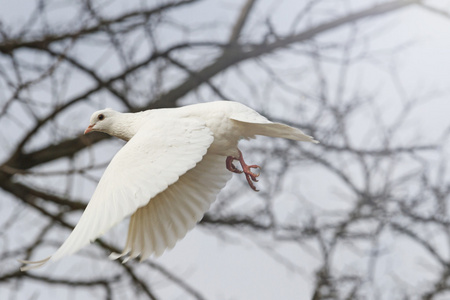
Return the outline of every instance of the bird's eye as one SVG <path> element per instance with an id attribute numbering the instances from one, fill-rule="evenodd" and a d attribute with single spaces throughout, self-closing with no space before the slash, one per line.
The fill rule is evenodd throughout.
<path id="1" fill-rule="evenodd" d="M 106 117 L 102 114 L 99 114 L 98 116 L 98 120 L 102 120 Z"/>

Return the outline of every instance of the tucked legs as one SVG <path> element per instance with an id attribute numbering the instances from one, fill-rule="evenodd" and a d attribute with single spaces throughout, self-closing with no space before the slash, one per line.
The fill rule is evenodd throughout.
<path id="1" fill-rule="evenodd" d="M 254 185 L 253 182 L 258 182 L 257 177 L 261 174 L 257 173 L 252 172 L 251 169 L 261 169 L 260 166 L 256 165 L 247 165 L 244 160 L 242 153 L 239 149 L 239 157 L 237 158 L 232 156 L 228 156 L 226 160 L 226 166 L 229 171 L 240 174 L 240 173 L 244 173 L 246 177 L 247 181 L 249 185 L 254 191 L 258 191 Z M 242 168 L 242 171 L 236 168 L 233 163 L 236 159 L 240 164 Z"/>

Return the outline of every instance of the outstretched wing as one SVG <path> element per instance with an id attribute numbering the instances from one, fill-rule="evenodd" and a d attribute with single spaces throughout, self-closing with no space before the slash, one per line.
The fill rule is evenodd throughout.
<path id="1" fill-rule="evenodd" d="M 214 139 L 211 131 L 200 121 L 193 119 L 153 119 L 144 124 L 135 135 L 115 156 L 105 171 L 91 199 L 78 223 L 68 238 L 52 257 L 36 262 L 23 262 L 35 265 L 23 267 L 22 270 L 38 267 L 49 261 L 54 261 L 71 254 L 93 241 L 126 217 L 134 213 L 139 208 L 144 206 L 155 196 L 165 190 L 189 170 L 195 167 L 205 154 Z"/>
<path id="2" fill-rule="evenodd" d="M 206 154 L 197 165 L 179 178 L 179 180 L 157 195 L 145 206 L 138 209 L 131 217 L 129 227 L 127 241 L 125 248 L 121 254 L 112 254 L 110 258 L 115 259 L 129 254 L 125 261 L 140 256 L 141 261 L 153 254 L 159 256 L 167 249 L 174 247 L 175 243 L 184 237 L 188 231 L 192 229 L 203 216 L 232 175 L 225 167 L 225 156 Z"/>

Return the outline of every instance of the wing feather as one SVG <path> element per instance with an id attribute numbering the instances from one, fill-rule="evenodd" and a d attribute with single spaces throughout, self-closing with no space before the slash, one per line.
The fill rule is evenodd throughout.
<path id="1" fill-rule="evenodd" d="M 207 154 L 196 166 L 180 177 L 178 181 L 156 196 L 145 206 L 138 209 L 131 217 L 126 245 L 122 254 L 112 254 L 110 258 L 115 259 L 123 256 L 130 255 L 126 260 L 139 256 L 142 261 L 152 254 L 159 256 L 167 249 L 173 248 L 177 241 L 183 238 L 189 230 L 191 230 L 207 211 L 219 192 L 230 178 L 232 174 L 224 168 L 225 156 Z M 148 237 L 143 240 L 142 236 Z"/>
<path id="2" fill-rule="evenodd" d="M 195 119 L 153 119 L 146 122 L 121 150 L 117 153 L 105 171 L 86 209 L 72 232 L 60 248 L 47 260 L 54 261 L 71 254 L 93 241 L 123 219 L 148 203 L 150 199 L 159 194 L 177 181 L 179 177 L 194 167 L 206 153 L 214 138 L 212 133 L 205 124 Z M 158 252 L 162 249 L 159 245 L 167 243 L 171 236 L 163 236 L 165 228 L 153 229 L 153 235 L 150 240 L 138 227 L 144 225 L 154 227 L 161 221 L 156 212 L 152 212 L 150 221 L 146 220 L 147 215 L 140 213 L 134 216 L 136 224 L 130 222 L 130 228 L 127 245 L 132 242 L 134 246 L 125 250 L 131 250 L 134 256 L 137 249 L 145 248 L 149 243 L 158 245 Z M 166 210 L 158 209 L 158 213 L 167 214 Z M 38 261 L 35 266 L 41 266 L 45 261 Z M 32 268 L 34 266 L 25 266 L 24 270 Z"/>

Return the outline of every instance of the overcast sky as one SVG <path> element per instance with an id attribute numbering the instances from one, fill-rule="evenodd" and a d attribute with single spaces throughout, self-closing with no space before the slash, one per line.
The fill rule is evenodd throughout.
<path id="1" fill-rule="evenodd" d="M 223 242 L 220 237 L 209 233 L 207 229 L 197 227 L 172 249 L 157 260 L 195 286 L 201 286 L 202 293 L 209 299 L 308 299 L 314 286 L 314 281 L 310 274 L 321 263 L 313 248 L 300 250 L 295 246 L 286 245 L 277 249 L 280 257 L 288 257 L 296 268 L 291 269 L 280 267 L 280 263 L 267 254 L 258 243 L 265 238 L 253 240 L 234 231 L 224 232 L 228 242 Z M 386 79 L 386 74 L 394 64 L 406 94 L 430 94 L 430 101 L 415 111 L 410 121 L 411 133 L 404 138 L 409 140 L 414 134 L 425 140 L 434 141 L 449 124 L 450 96 L 450 20 L 418 8 L 412 7 L 396 12 L 390 16 L 378 18 L 385 24 L 374 23 L 370 25 L 380 30 L 378 37 L 371 40 L 370 49 L 389 50 L 397 46 L 406 46 L 398 55 L 386 55 L 386 60 L 376 61 L 371 65 L 365 62 L 355 68 L 366 74 L 360 84 L 370 89 L 376 86 L 383 99 L 378 105 L 386 107 L 386 121 L 398 113 L 399 102 L 398 91 Z M 404 272 L 402 266 L 420 263 L 428 266 L 433 263 L 418 249 L 411 250 L 407 241 L 397 240 L 391 236 L 385 236 L 383 241 L 386 245 L 387 254 L 381 258 L 376 274 L 380 277 L 379 282 L 390 294 L 404 287 L 414 289 L 425 283 L 415 281 L 417 277 L 413 274 Z M 328 203 L 329 195 L 334 195 L 337 188 L 324 179 L 316 180 L 321 172 L 303 175 L 303 194 L 318 200 L 304 209 L 316 210 L 346 207 L 344 203 Z M 10 1 L 0 9 L 0 20 L 10 26 L 19 24 L 29 13 L 30 1 Z M 233 8 L 238 1 L 223 1 L 216 5 L 211 3 L 195 11 L 188 18 L 202 18 L 210 12 L 209 18 L 233 18 Z M 72 270 L 76 268 L 79 275 L 82 268 L 89 268 L 89 260 L 86 256 L 70 257 L 47 268 Z M 121 246 L 125 241 L 126 222 L 106 237 Z M 342 268 L 349 268 L 358 263 L 358 256 L 342 251 Z M 179 291 L 161 288 L 160 293 L 164 299 L 178 299 Z M 58 290 L 50 289 L 41 293 L 39 299 L 60 299 Z M 278 209 L 279 217 L 288 216 L 291 208 L 289 202 L 284 200 Z M 345 31 L 338 30 L 327 33 L 325 38 L 338 39 L 346 35 Z M 364 142 L 364 132 L 355 128 L 355 143 Z M 73 135 L 85 129 L 83 123 L 71 124 Z M 110 272 L 111 264 L 104 264 L 105 272 Z M 285 5 L 296 6 L 296 1 L 286 1 Z M 94 299 L 91 293 L 84 296 L 81 292 L 76 299 L 86 296 Z M 32 299 L 25 290 L 23 299 Z M 232 189 L 235 178 L 226 187 Z M 359 72 L 355 70 L 354 76 L 355 84 Z M 392 276 L 382 277 L 387 273 L 394 274 L 395 281 Z M 259 184 L 263 190 L 265 183 L 263 179 Z M 429 272 L 428 267 L 417 272 Z M 121 143 L 114 143 L 113 148 L 117 148 Z M 288 60 L 280 64 L 291 64 Z M 193 102 L 191 97 L 185 102 Z M 87 114 L 85 120 L 87 124 L 89 118 Z M 0 299 L 3 294 L 0 287 Z M 267 1 L 269 8 L 272 1 Z M 88 195 L 90 190 L 83 190 Z M 249 104 L 253 101 L 243 100 Z"/>

